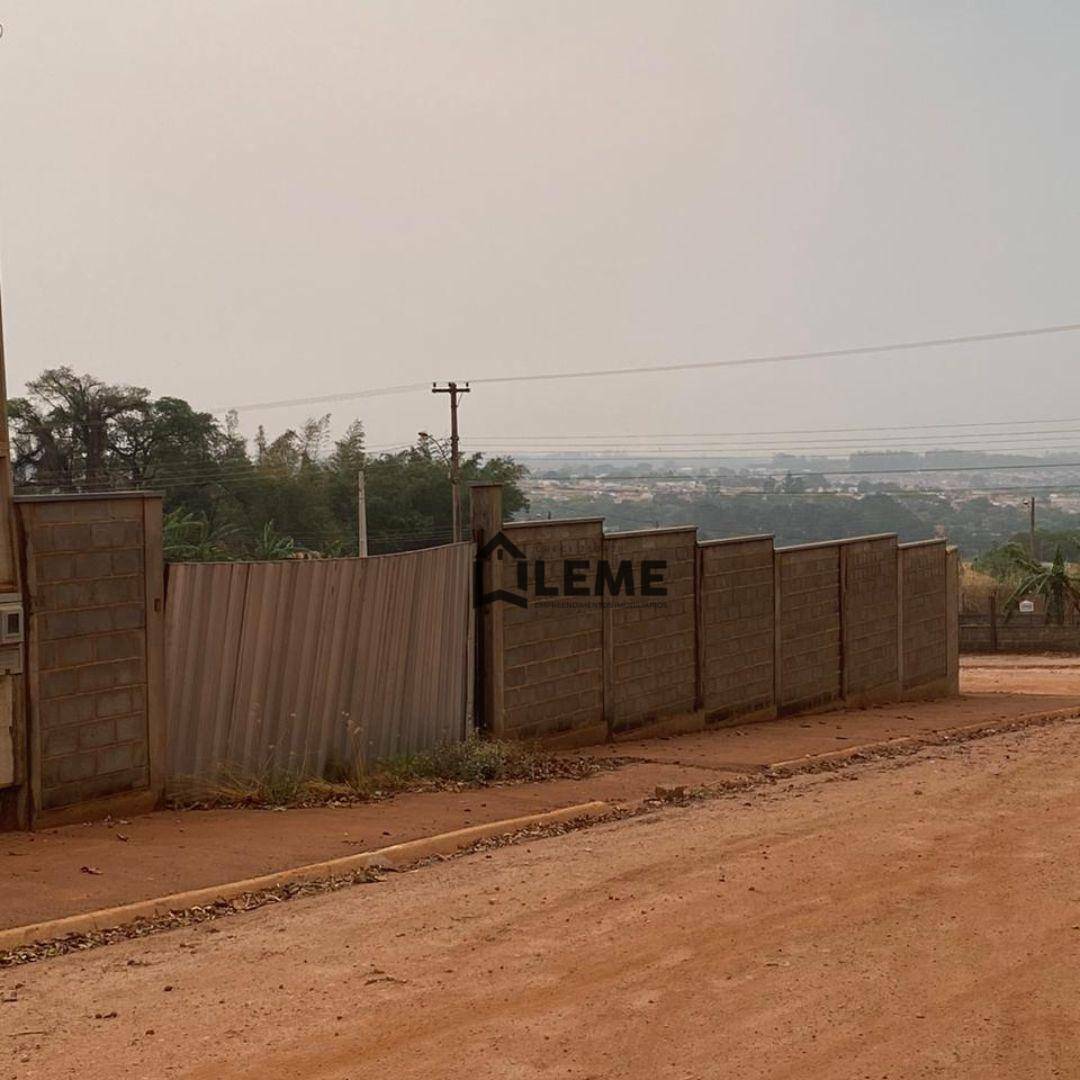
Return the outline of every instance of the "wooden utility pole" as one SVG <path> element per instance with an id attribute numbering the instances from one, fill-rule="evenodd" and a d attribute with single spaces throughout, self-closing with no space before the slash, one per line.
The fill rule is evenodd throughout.
<path id="1" fill-rule="evenodd" d="M 19 560 L 16 553 L 13 484 L 7 419 L 6 372 L 3 333 L 2 300 L 0 300 L 0 593 L 11 593 L 19 590 L 21 585 L 20 579 Z"/>
<path id="2" fill-rule="evenodd" d="M 458 419 L 458 395 L 470 392 L 469 383 L 459 386 L 456 382 L 450 381 L 443 387 L 433 384 L 432 393 L 448 393 L 450 402 L 451 436 L 450 471 L 452 490 L 452 504 L 453 538 L 456 543 L 462 539 L 461 520 L 460 479 L 460 461 Z"/>
<path id="3" fill-rule="evenodd" d="M 0 789 L 25 782 L 26 776 L 26 735 L 21 718 L 23 706 L 23 664 L 24 614 L 20 561 L 17 544 L 12 471 L 6 409 L 7 403 L 2 308 L 0 303 Z M 21 799 L 16 788 L 14 797 L 0 790 L 0 820 L 6 819 L 8 826 L 27 827 L 25 799 Z"/>
<path id="4" fill-rule="evenodd" d="M 1036 499 L 1033 494 L 1028 501 L 1030 515 L 1029 522 L 1030 553 L 1032 559 L 1037 561 L 1036 526 Z"/>
<path id="5" fill-rule="evenodd" d="M 366 493 L 365 474 L 362 466 L 358 474 L 358 555 L 365 558 L 368 554 L 368 547 L 366 501 Z"/>

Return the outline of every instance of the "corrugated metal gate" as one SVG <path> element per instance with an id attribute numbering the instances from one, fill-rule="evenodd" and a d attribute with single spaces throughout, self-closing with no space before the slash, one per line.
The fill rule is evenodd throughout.
<path id="1" fill-rule="evenodd" d="M 170 566 L 166 605 L 166 663 L 169 777 L 208 777 L 224 767 L 254 773 L 273 768 L 320 776 L 361 759 L 366 763 L 464 738 L 471 720 L 472 672 L 471 645 L 473 544 L 463 543 L 415 552 L 367 558 L 259 563 L 177 564 Z"/>

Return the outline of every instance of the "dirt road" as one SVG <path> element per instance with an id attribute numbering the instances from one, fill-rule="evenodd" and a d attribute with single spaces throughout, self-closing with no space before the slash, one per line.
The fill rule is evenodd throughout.
<path id="1" fill-rule="evenodd" d="M 0 972 L 1 1077 L 364 1078 L 793 1078 L 1073 1078 L 1080 1070 L 1080 723 L 1064 722 L 706 802 L 388 877 L 384 882 L 283 905 L 213 924 Z"/>
<path id="2" fill-rule="evenodd" d="M 1000 654 L 964 656 L 961 661 L 961 681 L 964 694 L 1004 693 L 1009 694 L 1076 694 L 1080 686 L 1080 657 L 1060 654 L 1039 656 Z"/>
<path id="3" fill-rule="evenodd" d="M 120 822 L 109 820 L 4 836 L 0 842 L 0 927 L 19 926 L 192 889 L 204 888 L 457 829 L 597 800 L 635 805 L 659 786 L 697 788 L 735 774 L 751 775 L 772 764 L 905 737 L 916 737 L 975 724 L 991 723 L 1080 705 L 1080 662 L 1057 661 L 1052 669 L 1019 658 L 991 657 L 998 667 L 963 670 L 965 697 L 858 709 L 841 709 L 666 738 L 644 739 L 586 748 L 579 752 L 601 758 L 629 758 L 635 763 L 585 778 L 503 785 L 477 790 L 404 794 L 390 800 L 345 807 L 297 809 L 279 813 L 254 810 L 224 810 L 184 813 L 163 811 Z M 80 872 L 83 865 L 100 871 L 99 875 Z"/>

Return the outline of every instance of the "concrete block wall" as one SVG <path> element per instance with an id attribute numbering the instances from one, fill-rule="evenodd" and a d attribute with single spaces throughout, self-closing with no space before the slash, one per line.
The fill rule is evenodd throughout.
<path id="1" fill-rule="evenodd" d="M 899 545 L 900 572 L 899 577 L 900 599 L 902 607 L 901 662 L 902 689 L 905 693 L 916 690 L 926 693 L 946 692 L 949 688 L 947 615 L 948 555 L 945 540 Z"/>
<path id="2" fill-rule="evenodd" d="M 960 652 L 965 653 L 981 653 L 997 651 L 1000 647 L 1000 637 L 996 650 L 991 629 L 989 616 L 980 614 L 962 614 L 960 618 Z M 1039 648 L 1032 651 L 1055 651 L 1074 652 L 1080 650 L 1080 629 L 1071 628 L 1065 628 L 1072 634 L 1067 647 L 1059 649 Z M 1009 652 L 1018 651 L 1010 648 Z"/>
<path id="3" fill-rule="evenodd" d="M 40 812 L 82 804 L 108 796 L 151 788 L 151 756 L 156 747 L 151 729 L 151 666 L 159 663 L 148 628 L 148 609 L 162 597 L 147 580 L 160 572 L 160 498 L 141 495 L 40 497 L 17 501 L 26 554 L 27 624 L 34 802 Z"/>
<path id="4" fill-rule="evenodd" d="M 780 712 L 804 711 L 840 699 L 842 692 L 841 656 L 840 544 L 830 543 L 777 549 L 775 555 L 777 619 L 777 703 Z"/>
<path id="5" fill-rule="evenodd" d="M 846 540 L 840 548 L 843 608 L 843 698 L 850 703 L 895 700 L 899 693 L 899 647 L 898 544 L 894 535 Z"/>
<path id="6" fill-rule="evenodd" d="M 699 598 L 698 632 L 699 638 L 700 704 L 710 722 L 742 716 L 771 716 L 775 714 L 774 683 L 774 556 L 772 536 L 701 542 L 699 546 L 698 592 Z"/>
<path id="7" fill-rule="evenodd" d="M 604 537 L 603 556 L 614 574 L 623 561 L 630 563 L 638 577 L 636 596 L 621 594 L 608 598 L 604 608 L 606 664 L 605 710 L 609 731 L 613 734 L 625 733 L 662 717 L 693 712 L 696 704 L 696 528 L 681 528 L 614 534 Z M 641 596 L 640 570 L 648 560 L 662 565 L 663 597 Z"/>
<path id="8" fill-rule="evenodd" d="M 501 601 L 478 609 L 478 695 L 482 727 L 496 735 L 584 742 L 630 735 L 639 730 L 689 730 L 739 717 L 755 719 L 848 703 L 859 704 L 958 694 L 957 563 L 943 542 L 899 546 L 894 534 L 775 549 L 769 536 L 697 543 L 692 527 L 603 535 L 601 520 L 504 524 L 494 484 L 474 489 L 473 534 L 481 545 L 502 527 L 528 563 L 528 608 Z M 535 595 L 532 562 L 541 557 L 549 563 L 549 583 L 565 558 L 582 560 L 589 581 L 601 557 L 613 574 L 621 560 L 629 560 L 638 576 L 644 559 L 662 562 L 668 595 L 649 607 L 640 596 L 541 599 Z M 485 587 L 518 591 L 518 563 L 509 557 L 497 562 L 480 561 L 478 578 Z"/>
<path id="9" fill-rule="evenodd" d="M 993 648 L 988 616 L 963 616 L 960 625 L 960 651 L 966 653 L 987 653 L 991 652 L 1012 653 L 1080 653 L 1080 627 L 1025 624 L 1016 619 L 1008 623 L 1000 622 L 997 629 L 997 647 Z"/>
<path id="10" fill-rule="evenodd" d="M 539 559 L 559 577 L 545 583 L 562 587 L 563 560 L 580 560 L 587 564 L 583 579 L 592 582 L 603 550 L 602 520 L 594 520 L 509 524 L 502 531 L 528 560 L 527 609 L 500 603 L 501 703 L 490 729 L 499 737 L 527 739 L 552 736 L 571 731 L 591 730 L 601 739 L 604 733 L 603 612 L 596 597 L 539 597 L 534 567 Z M 496 561 L 496 587 L 517 592 L 516 562 L 506 558 Z"/>

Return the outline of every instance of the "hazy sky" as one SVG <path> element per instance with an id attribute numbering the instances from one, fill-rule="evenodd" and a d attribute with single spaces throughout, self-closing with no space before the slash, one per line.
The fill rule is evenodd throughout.
<path id="1" fill-rule="evenodd" d="M 0 247 L 11 393 L 46 366 L 62 364 L 213 407 L 364 389 L 411 381 L 731 358 L 1078 321 L 1080 5 L 1073 0 L 686 0 L 381 0 L 0 0 Z M 464 433 L 491 446 L 574 434 L 697 433 L 1080 416 L 1080 334 L 1022 342 L 798 365 L 475 388 L 461 413 Z M 279 428 L 330 408 L 337 428 L 360 415 L 375 446 L 410 441 L 418 429 L 445 430 L 446 398 L 416 393 L 325 406 L 244 412 L 243 425 Z"/>

